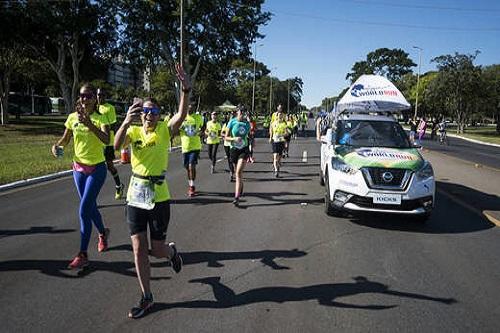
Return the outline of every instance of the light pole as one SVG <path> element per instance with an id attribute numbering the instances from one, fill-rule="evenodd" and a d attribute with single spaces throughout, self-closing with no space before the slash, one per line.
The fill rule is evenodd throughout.
<path id="1" fill-rule="evenodd" d="M 414 115 L 414 119 L 416 119 L 417 115 L 418 107 L 419 86 L 419 80 L 421 64 L 421 53 L 423 49 L 417 46 L 414 46 L 412 47 L 419 50 L 419 61 L 417 77 L 417 85 L 416 98 L 415 111 Z"/>
<path id="2" fill-rule="evenodd" d="M 258 44 L 260 45 L 255 44 L 254 46 L 254 50 L 253 75 L 253 79 L 252 98 L 252 115 L 254 115 L 255 101 L 255 91 L 256 73 L 256 62 L 257 50 L 257 46 L 263 46 L 263 44 Z"/>
<path id="3" fill-rule="evenodd" d="M 269 113 L 271 116 L 272 112 L 272 101 L 273 97 L 272 84 L 272 71 L 276 69 L 277 69 L 277 67 L 273 67 L 270 72 L 270 90 L 269 107 Z"/>
<path id="4" fill-rule="evenodd" d="M 291 80 L 287 79 L 287 114 L 290 114 L 290 81 Z"/>

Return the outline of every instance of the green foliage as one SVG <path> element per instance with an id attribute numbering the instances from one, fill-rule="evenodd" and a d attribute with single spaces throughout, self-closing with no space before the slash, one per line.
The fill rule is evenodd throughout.
<path id="1" fill-rule="evenodd" d="M 346 79 L 349 79 L 352 84 L 355 81 L 363 74 L 378 74 L 386 77 L 393 82 L 400 80 L 404 75 L 411 72 L 411 68 L 417 65 L 409 58 L 409 54 L 401 49 L 396 49 L 380 48 L 368 54 L 365 61 L 356 62 L 353 66 L 350 73 L 347 74 Z"/>

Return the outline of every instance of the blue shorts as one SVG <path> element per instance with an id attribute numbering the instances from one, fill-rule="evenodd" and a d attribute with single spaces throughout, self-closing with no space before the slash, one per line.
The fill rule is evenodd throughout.
<path id="1" fill-rule="evenodd" d="M 184 162 L 184 167 L 187 168 L 188 168 L 189 165 L 196 165 L 198 162 L 200 151 L 201 150 L 193 150 L 195 151 L 191 151 L 184 153 L 183 152 Z"/>

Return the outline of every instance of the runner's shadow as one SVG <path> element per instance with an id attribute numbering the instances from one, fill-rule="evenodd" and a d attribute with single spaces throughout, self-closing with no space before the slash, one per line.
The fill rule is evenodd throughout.
<path id="1" fill-rule="evenodd" d="M 134 270 L 135 266 L 133 261 L 117 261 L 111 262 L 95 261 L 91 260 L 89 268 L 79 271 L 66 269 L 70 260 L 13 260 L 0 262 L 0 272 L 19 271 L 38 271 L 45 275 L 62 278 L 70 278 L 68 279 L 81 278 L 96 272 L 109 272 L 136 278 L 137 276 Z M 152 277 L 151 280 L 167 280 L 172 279 L 169 277 Z"/>
<path id="2" fill-rule="evenodd" d="M 40 226 L 38 227 L 31 227 L 28 229 L 22 229 L 0 230 L 0 238 L 4 238 L 5 237 L 22 235 L 39 234 L 53 234 L 68 233 L 76 231 L 76 229 L 54 229 L 54 227 L 50 226 Z"/>
<path id="3" fill-rule="evenodd" d="M 226 266 L 221 261 L 246 260 L 258 260 L 264 265 L 276 270 L 287 270 L 291 268 L 277 263 L 276 260 L 286 258 L 298 258 L 307 255 L 307 252 L 296 249 L 291 250 L 268 250 L 240 252 L 218 252 L 206 251 L 184 252 L 179 252 L 182 257 L 184 265 L 192 265 L 204 263 L 207 263 L 207 267 L 217 268 Z M 109 248 L 108 251 L 132 251 L 132 246 L 125 244 Z M 150 263 L 154 267 L 160 267 L 168 264 L 169 263 Z"/>
<path id="4" fill-rule="evenodd" d="M 198 300 L 173 303 L 156 303 L 151 312 L 180 308 L 202 308 L 223 309 L 237 307 L 252 304 L 268 302 L 280 303 L 291 302 L 299 302 L 315 300 L 321 305 L 326 306 L 353 309 L 378 310 L 392 309 L 398 306 L 395 304 L 388 305 L 378 304 L 364 304 L 366 305 L 353 304 L 337 301 L 338 298 L 353 296 L 360 294 L 378 294 L 390 296 L 443 303 L 443 304 L 450 305 L 457 302 L 454 298 L 440 298 L 420 294 L 391 290 L 388 285 L 377 282 L 373 282 L 362 276 L 354 277 L 354 283 L 321 284 L 302 287 L 266 287 L 254 289 L 237 294 L 230 288 L 220 282 L 221 277 L 209 277 L 190 280 L 190 282 L 206 284 L 212 288 L 216 300 Z"/>

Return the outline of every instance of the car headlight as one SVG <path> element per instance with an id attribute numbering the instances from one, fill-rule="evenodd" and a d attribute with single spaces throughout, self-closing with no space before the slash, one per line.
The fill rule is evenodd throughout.
<path id="1" fill-rule="evenodd" d="M 434 176 L 433 169 L 430 163 L 426 161 L 425 160 L 424 164 L 421 169 L 419 169 L 416 173 L 417 178 L 418 178 L 421 180 L 423 180 Z"/>
<path id="2" fill-rule="evenodd" d="M 339 171 L 350 174 L 354 174 L 357 170 L 353 168 L 341 160 L 340 160 L 336 158 L 332 158 L 331 165 L 333 170 Z"/>

